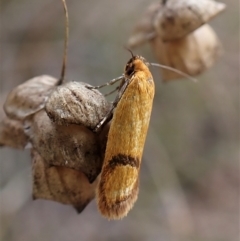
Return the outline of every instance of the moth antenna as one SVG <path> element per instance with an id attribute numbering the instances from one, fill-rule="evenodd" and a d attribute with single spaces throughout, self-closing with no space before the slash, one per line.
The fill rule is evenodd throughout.
<path id="1" fill-rule="evenodd" d="M 62 65 L 60 78 L 57 85 L 61 85 L 63 82 L 65 75 L 66 70 L 67 56 L 68 43 L 69 35 L 69 20 L 68 11 L 67 7 L 66 2 L 65 0 L 62 0 L 63 5 L 65 14 L 65 32 L 64 45 L 64 49 L 63 60 Z"/>
<path id="2" fill-rule="evenodd" d="M 125 45 L 125 49 L 131 53 L 132 57 L 134 57 L 134 55 L 132 51 L 127 47 Z"/>
<path id="3" fill-rule="evenodd" d="M 199 81 L 195 78 L 175 68 L 168 66 L 163 65 L 156 63 L 147 63 L 151 66 L 158 67 L 172 71 L 181 75 L 184 77 L 185 77 L 193 81 L 193 82 L 197 82 Z"/>

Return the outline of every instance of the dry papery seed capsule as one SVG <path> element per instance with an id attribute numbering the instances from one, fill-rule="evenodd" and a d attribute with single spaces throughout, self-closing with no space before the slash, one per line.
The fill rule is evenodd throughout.
<path id="1" fill-rule="evenodd" d="M 30 137 L 30 140 L 33 146 L 39 153 L 48 165 L 52 166 L 61 166 L 76 169 L 74 170 L 82 171 L 88 178 L 89 182 L 93 182 L 101 171 L 102 161 L 101 148 L 100 148 L 97 135 L 87 128 L 81 125 L 72 124 L 66 125 L 58 125 L 50 120 L 48 116 L 44 110 L 43 110 L 35 114 L 31 122 L 25 124 L 29 124 L 29 128 L 27 132 Z"/>
<path id="2" fill-rule="evenodd" d="M 5 117 L 1 120 L 0 121 L 0 146 L 6 146 L 18 149 L 22 149 L 26 148 L 29 142 L 29 137 L 25 134 L 24 130 L 24 126 L 22 121 L 14 120 L 7 118 L 9 117 Z"/>
<path id="3" fill-rule="evenodd" d="M 99 91 L 94 89 L 88 89 L 87 86 L 89 87 L 91 86 L 85 83 L 75 82 L 69 82 L 56 88 L 49 97 L 45 108 L 47 113 L 52 120 L 57 123 L 62 125 L 71 124 L 81 124 L 90 129 L 94 129 L 99 122 L 104 118 L 110 109 L 111 105 Z"/>
<path id="4" fill-rule="evenodd" d="M 147 9 L 140 20 L 135 27 L 128 41 L 127 45 L 129 49 L 132 49 L 137 47 L 149 41 L 156 36 L 156 32 L 154 24 L 154 21 L 156 17 L 162 6 L 163 5 L 159 2 L 153 2 Z"/>
<path id="5" fill-rule="evenodd" d="M 3 146 L 11 147 L 12 148 L 23 149 L 27 146 L 29 139 L 27 135 L 24 132 L 23 122 L 21 121 L 9 119 L 5 114 L 4 111 L 1 105 L 0 107 L 0 147 Z M 3 92 L 0 97 L 0 105 L 2 104 L 6 97 L 6 94 Z"/>
<path id="6" fill-rule="evenodd" d="M 9 118 L 18 120 L 22 120 L 42 109 L 45 105 L 45 103 L 49 95 L 52 91 L 58 81 L 56 78 L 46 75 L 41 75 L 43 76 L 38 76 L 31 79 L 19 85 L 12 90 L 9 94 L 4 104 L 4 109 L 6 114 Z"/>
<path id="7" fill-rule="evenodd" d="M 209 21 L 224 10 L 226 6 L 225 4 L 216 2 L 211 0 L 204 0 L 200 1 L 190 0 L 169 0 L 167 1 L 155 2 L 149 5 L 142 17 L 135 27 L 133 32 L 128 41 L 127 46 L 132 49 L 141 45 L 151 40 L 157 36 L 160 36 L 163 41 L 169 41 L 178 39 L 183 37 L 190 33 Z"/>
<path id="8" fill-rule="evenodd" d="M 197 75 L 201 73 L 213 65 L 218 58 L 222 52 L 222 46 L 217 36 L 214 31 L 209 25 L 206 24 L 189 34 L 185 37 L 181 39 L 167 42 L 163 42 L 160 37 L 154 38 L 151 43 L 154 54 L 155 53 L 157 60 L 160 64 L 172 67 L 192 76 Z M 163 81 L 167 81 L 179 78 L 183 78 L 183 76 L 170 70 L 160 69 Z"/>
<path id="9" fill-rule="evenodd" d="M 157 14 L 154 20 L 154 25 L 158 36 L 164 41 L 170 41 L 182 38 L 198 28 L 209 21 L 224 10 L 226 6 L 225 4 L 210 0 L 203 0 L 199 1 L 193 0 L 167 0 L 165 4 L 163 4 L 161 8 Z"/>
<path id="10" fill-rule="evenodd" d="M 53 166 L 49 167 L 37 151 L 33 149 L 32 152 L 32 165 L 33 187 L 33 195 L 32 193 L 34 199 L 44 199 L 51 200 L 65 204 L 74 206 L 76 210 L 80 213 L 86 206 L 95 196 L 95 190 L 98 180 L 97 178 L 91 185 L 85 175 L 80 171 L 65 167 L 61 167 Z"/>

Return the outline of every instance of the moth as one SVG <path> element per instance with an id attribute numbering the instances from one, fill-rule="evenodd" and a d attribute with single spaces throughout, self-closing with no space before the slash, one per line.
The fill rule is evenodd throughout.
<path id="1" fill-rule="evenodd" d="M 121 219 L 128 214 L 129 211 L 133 206 L 137 199 L 139 190 L 139 174 L 142 156 L 150 119 L 155 91 L 155 87 L 152 75 L 148 67 L 148 64 L 144 58 L 140 56 L 134 56 L 132 53 L 132 57 L 127 63 L 124 71 L 124 75 L 116 80 L 122 79 L 119 89 L 118 95 L 109 114 L 102 120 L 96 128 L 96 132 L 108 120 L 110 115 L 113 113 L 112 121 L 110 126 L 106 148 L 105 156 L 100 176 L 100 180 L 96 194 L 98 207 L 101 214 L 109 219 Z"/>

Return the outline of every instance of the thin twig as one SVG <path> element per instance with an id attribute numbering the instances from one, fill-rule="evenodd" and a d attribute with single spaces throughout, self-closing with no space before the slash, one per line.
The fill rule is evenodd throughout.
<path id="1" fill-rule="evenodd" d="M 63 82 L 65 75 L 66 68 L 67 56 L 68 45 L 69 33 L 69 20 L 68 11 L 67 7 L 66 2 L 65 0 L 62 0 L 63 5 L 65 14 L 65 32 L 64 45 L 64 49 L 63 60 L 62 64 L 61 75 L 57 85 L 61 85 Z"/>

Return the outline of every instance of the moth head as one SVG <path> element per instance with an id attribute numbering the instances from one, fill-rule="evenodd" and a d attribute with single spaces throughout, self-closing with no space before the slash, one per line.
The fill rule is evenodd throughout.
<path id="1" fill-rule="evenodd" d="M 128 61 L 125 67 L 125 72 L 124 70 L 125 77 L 130 78 L 131 78 L 133 74 L 139 71 L 143 71 L 148 70 L 148 64 L 146 60 L 141 56 L 136 55 L 135 57 L 132 53 L 132 58 Z"/>

